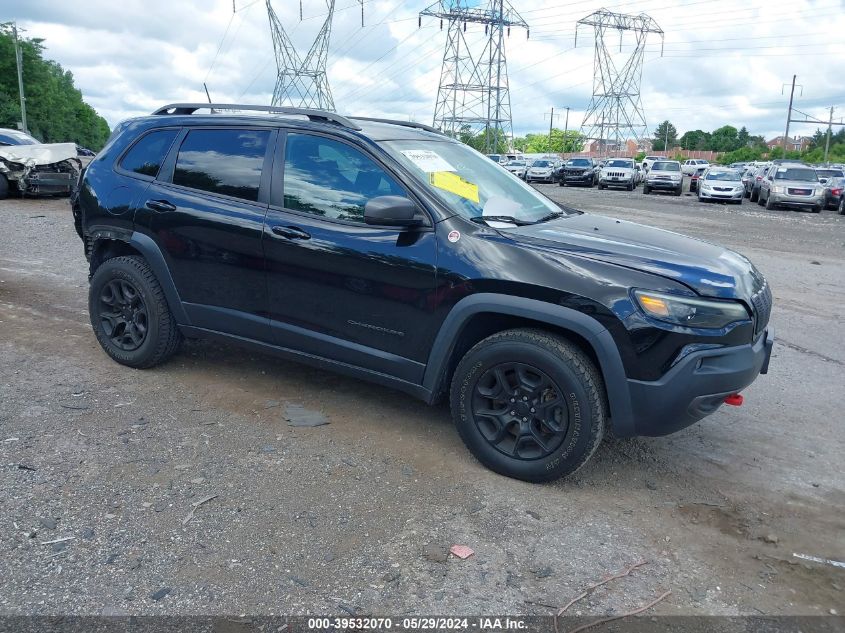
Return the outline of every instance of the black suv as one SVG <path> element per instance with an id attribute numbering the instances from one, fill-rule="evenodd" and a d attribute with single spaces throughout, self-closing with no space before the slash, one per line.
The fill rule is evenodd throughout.
<path id="1" fill-rule="evenodd" d="M 84 173 L 71 203 L 90 268 L 89 308 L 92 326 L 101 346 L 115 361 L 135 368 L 149 368 L 172 357 L 184 337 L 230 341 L 399 389 L 430 403 L 447 394 L 460 437 L 480 461 L 497 472 L 531 481 L 546 481 L 574 472 L 590 458 L 607 430 L 619 437 L 668 434 L 707 416 L 766 371 L 774 337 L 768 325 L 772 296 L 765 279 L 746 258 L 717 245 L 624 221 L 589 215 L 556 204 L 476 151 L 422 124 L 338 116 L 326 111 L 229 105 L 175 104 L 122 124 Z"/>
<path id="2" fill-rule="evenodd" d="M 598 170 L 592 158 L 571 158 L 565 162 L 559 171 L 559 184 L 561 187 L 575 184 L 593 187 L 598 183 Z"/>

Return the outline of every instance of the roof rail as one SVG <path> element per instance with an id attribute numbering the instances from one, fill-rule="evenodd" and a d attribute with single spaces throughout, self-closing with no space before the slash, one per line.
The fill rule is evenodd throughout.
<path id="1" fill-rule="evenodd" d="M 442 135 L 444 134 L 441 130 L 425 124 L 409 121 L 393 120 L 389 119 L 357 116 L 350 116 L 349 119 L 355 120 L 391 124 L 406 127 L 415 128 Z"/>
<path id="2" fill-rule="evenodd" d="M 192 103 L 174 103 L 163 106 L 152 113 L 154 115 L 190 115 L 201 109 L 208 109 L 214 112 L 218 110 L 253 111 L 274 114 L 299 115 L 307 117 L 310 121 L 332 122 L 354 130 L 361 130 L 361 127 L 354 123 L 348 118 L 330 111 L 314 109 L 282 106 L 266 106 L 242 104 Z"/>

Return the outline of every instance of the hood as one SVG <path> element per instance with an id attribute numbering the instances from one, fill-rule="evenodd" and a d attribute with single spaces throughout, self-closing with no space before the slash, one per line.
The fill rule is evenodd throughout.
<path id="1" fill-rule="evenodd" d="M 572 254 L 662 276 L 684 284 L 703 296 L 749 299 L 762 283 L 762 278 L 748 259 L 737 253 L 718 245 L 672 232 L 625 221 L 588 214 L 581 214 L 509 230 L 505 233 L 517 242 L 531 247 Z"/>
<path id="2" fill-rule="evenodd" d="M 53 144 L 42 144 L 7 146 L 0 147 L 0 157 L 8 161 L 24 164 L 29 167 L 52 164 L 77 157 L 77 149 L 75 143 L 57 143 Z"/>

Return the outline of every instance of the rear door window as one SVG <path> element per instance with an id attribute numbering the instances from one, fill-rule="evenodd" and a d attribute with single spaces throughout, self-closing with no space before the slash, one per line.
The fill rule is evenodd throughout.
<path id="1" fill-rule="evenodd" d="M 148 133 L 135 143 L 124 156 L 120 163 L 122 169 L 145 176 L 156 177 L 172 143 L 178 133 L 179 129 L 163 129 Z"/>
<path id="2" fill-rule="evenodd" d="M 194 129 L 189 132 L 180 146 L 173 177 L 173 184 L 256 202 L 258 197 L 262 171 L 270 135 L 270 130 L 219 129 Z"/>

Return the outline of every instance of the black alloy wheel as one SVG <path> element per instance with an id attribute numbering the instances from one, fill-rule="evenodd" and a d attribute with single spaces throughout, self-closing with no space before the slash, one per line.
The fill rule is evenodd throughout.
<path id="1" fill-rule="evenodd" d="M 471 406 L 474 421 L 481 435 L 500 452 L 510 457 L 525 460 L 541 459 L 554 453 L 564 441 L 569 427 L 568 407 L 561 395 L 561 390 L 545 372 L 525 363 L 511 362 L 497 365 L 487 370 L 476 384 Z"/>
<path id="2" fill-rule="evenodd" d="M 143 344 L 148 332 L 148 310 L 139 290 L 130 281 L 123 279 L 113 279 L 103 286 L 99 296 L 100 308 L 98 313 L 104 333 L 116 347 L 125 351 L 133 351 L 139 348 Z"/>

